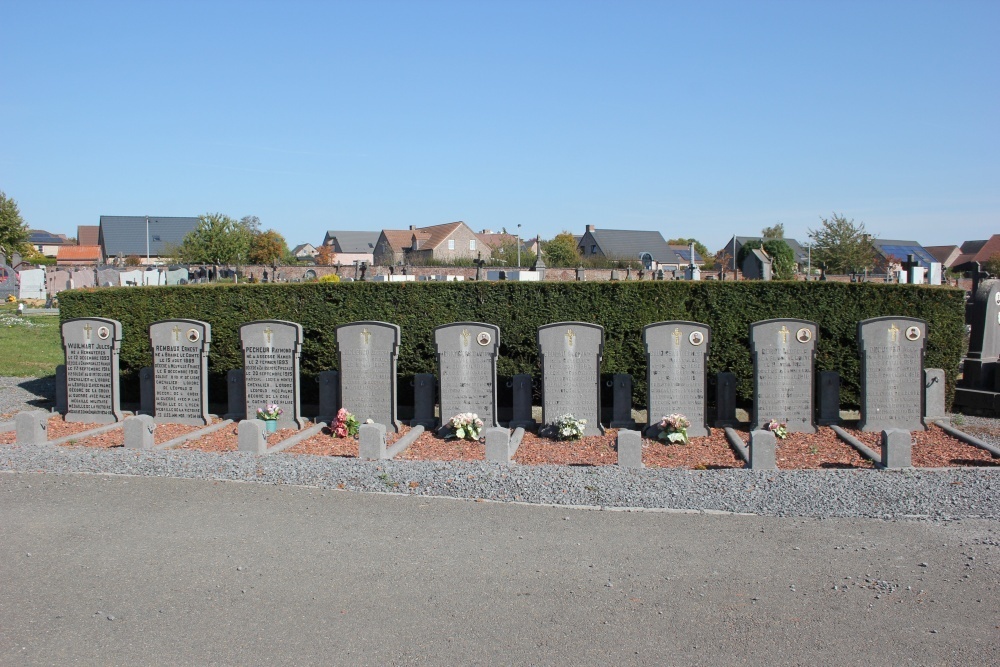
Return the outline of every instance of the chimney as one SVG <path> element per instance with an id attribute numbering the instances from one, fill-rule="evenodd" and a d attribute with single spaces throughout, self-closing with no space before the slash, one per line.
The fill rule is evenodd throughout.
<path id="1" fill-rule="evenodd" d="M 593 225 L 587 225 L 586 227 L 586 231 L 589 232 L 594 232 L 595 230 L 595 226 Z"/>
<path id="2" fill-rule="evenodd" d="M 409 225 L 409 230 L 416 230 L 416 226 L 414 225 Z"/>

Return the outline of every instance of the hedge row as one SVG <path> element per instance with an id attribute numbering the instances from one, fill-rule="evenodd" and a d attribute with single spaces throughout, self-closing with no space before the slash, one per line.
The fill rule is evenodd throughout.
<path id="1" fill-rule="evenodd" d="M 415 283 L 265 284 L 106 288 L 67 291 L 60 294 L 61 318 L 96 316 L 118 319 L 123 325 L 121 360 L 123 400 L 138 400 L 138 369 L 152 364 L 147 327 L 155 321 L 177 317 L 207 320 L 213 327 L 209 367 L 214 400 L 223 400 L 225 371 L 242 366 L 238 326 L 252 320 L 279 319 L 299 322 L 304 328 L 302 363 L 304 397 L 308 400 L 315 383 L 306 381 L 324 370 L 337 369 L 335 326 L 353 321 L 378 320 L 399 324 L 402 334 L 398 368 L 401 376 L 436 371 L 433 327 L 456 321 L 483 321 L 501 327 L 498 374 L 539 373 L 535 331 L 540 325 L 560 321 L 586 321 L 604 326 L 606 339 L 602 372 L 632 374 L 637 407 L 645 404 L 645 360 L 641 332 L 644 325 L 665 320 L 690 320 L 710 325 L 713 334 L 709 360 L 709 373 L 732 370 L 739 380 L 739 398 L 749 400 L 752 393 L 752 362 L 748 344 L 750 322 L 781 317 L 799 318 L 818 322 L 817 370 L 838 370 L 842 377 L 841 404 L 856 407 L 859 399 L 859 362 L 856 337 L 857 322 L 874 316 L 901 315 L 923 318 L 928 322 L 926 366 L 946 369 L 950 401 L 963 348 L 964 316 L 962 291 L 955 289 L 865 283 L 803 282 L 715 282 L 649 281 L 597 283 L 544 282 L 535 284 L 508 282 Z"/>

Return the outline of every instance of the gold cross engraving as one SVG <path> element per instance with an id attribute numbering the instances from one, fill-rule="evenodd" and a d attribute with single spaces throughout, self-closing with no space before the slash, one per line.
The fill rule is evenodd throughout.
<path id="1" fill-rule="evenodd" d="M 782 342 L 787 344 L 788 340 L 788 335 L 790 332 L 784 324 L 782 328 L 779 332 L 782 336 Z"/>
<path id="2" fill-rule="evenodd" d="M 682 333 L 679 328 L 675 328 L 673 333 L 674 341 L 675 346 L 679 346 Z"/>
<path id="3" fill-rule="evenodd" d="M 270 347 L 272 344 L 272 336 L 273 332 L 271 328 L 267 327 L 263 332 L 265 337 L 266 344 Z"/>
<path id="4" fill-rule="evenodd" d="M 897 342 L 899 329 L 894 322 L 888 330 L 891 336 L 891 342 Z"/>
<path id="5" fill-rule="evenodd" d="M 360 334 L 362 340 L 365 345 L 369 344 L 371 333 L 366 327 Z"/>
<path id="6" fill-rule="evenodd" d="M 470 332 L 466 329 L 461 332 L 461 336 L 464 346 L 468 347 L 470 343 L 471 336 Z"/>
<path id="7" fill-rule="evenodd" d="M 88 323 L 83 327 L 84 333 L 85 331 L 85 336 L 88 341 L 92 339 L 91 338 L 93 327 Z"/>
<path id="8" fill-rule="evenodd" d="M 575 335 L 572 329 L 568 329 L 565 336 L 568 342 L 569 346 L 573 346 Z"/>
<path id="9" fill-rule="evenodd" d="M 179 342 L 179 338 L 180 336 L 181 330 L 179 326 L 175 325 L 172 330 L 173 335 L 174 333 L 174 338 L 175 342 Z"/>

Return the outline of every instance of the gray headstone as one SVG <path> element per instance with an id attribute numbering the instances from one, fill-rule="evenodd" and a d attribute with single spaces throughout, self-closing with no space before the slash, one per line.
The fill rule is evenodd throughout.
<path id="1" fill-rule="evenodd" d="M 631 429 L 635 428 L 635 423 L 632 417 L 632 396 L 633 388 L 631 374 L 613 374 L 611 382 L 612 394 L 612 406 L 610 428 Z"/>
<path id="2" fill-rule="evenodd" d="M 717 372 L 716 379 L 716 427 L 734 426 L 738 424 L 736 416 L 736 378 L 733 372 Z"/>
<path id="3" fill-rule="evenodd" d="M 154 414 L 155 404 L 155 384 L 153 371 L 153 367 L 142 367 L 139 372 L 140 394 L 140 413 L 150 415 Z"/>
<path id="4" fill-rule="evenodd" d="M 339 371 L 323 371 L 318 374 L 319 394 L 319 414 L 316 418 L 316 422 L 325 422 L 329 424 L 334 420 L 339 409 Z"/>
<path id="5" fill-rule="evenodd" d="M 993 390 L 996 381 L 998 361 L 1000 357 L 1000 280 L 987 280 L 980 283 L 971 303 L 971 328 L 968 355 L 964 361 L 962 386 L 972 388 Z"/>
<path id="6" fill-rule="evenodd" d="M 305 423 L 301 416 L 299 367 L 303 335 L 302 326 L 297 323 L 277 320 L 264 320 L 244 324 L 239 328 L 244 357 L 245 397 L 246 414 L 248 418 L 256 418 L 257 410 L 269 404 L 276 404 L 284 410 L 277 424 L 278 428 L 302 428 Z"/>
<path id="7" fill-rule="evenodd" d="M 772 470 L 776 469 L 776 439 L 773 432 L 765 430 L 755 430 L 750 433 L 749 457 L 750 459 L 748 463 L 749 468 L 757 470 Z"/>
<path id="8" fill-rule="evenodd" d="M 20 445 L 37 445 L 44 444 L 48 438 L 47 432 L 49 413 L 42 410 L 20 411 L 15 417 L 15 444 Z"/>
<path id="9" fill-rule="evenodd" d="M 946 417 L 945 402 L 945 374 L 943 369 L 925 369 L 924 374 L 925 396 L 925 407 L 924 411 L 925 423 Z"/>
<path id="10" fill-rule="evenodd" d="M 155 396 L 154 415 L 157 423 L 172 423 L 192 425 L 204 425 L 209 423 L 207 379 L 208 375 L 208 355 L 211 343 L 211 326 L 206 322 L 187 319 L 176 319 L 157 322 L 150 325 L 149 332 L 153 353 Z"/>
<path id="11" fill-rule="evenodd" d="M 10 295 L 18 296 L 18 275 L 13 268 L 4 262 L 0 262 L 0 300 L 4 300 Z"/>
<path id="12" fill-rule="evenodd" d="M 532 379 L 531 374 L 518 374 L 513 376 L 511 381 L 512 393 L 512 417 L 508 425 L 511 429 L 522 428 L 531 429 L 536 425 L 532 413 L 532 398 L 533 394 Z"/>
<path id="13" fill-rule="evenodd" d="M 924 430 L 923 417 L 924 384 L 923 361 L 926 335 L 926 323 L 920 319 L 904 317 L 879 317 L 858 322 L 858 340 L 861 359 L 861 418 L 859 425 L 860 430 L 877 432 L 887 429 Z"/>
<path id="14" fill-rule="evenodd" d="M 240 421 L 237 429 L 238 439 L 238 450 L 260 454 L 265 453 L 267 448 L 266 435 L 266 425 L 264 421 L 255 418 Z"/>
<path id="15" fill-rule="evenodd" d="M 75 288 L 91 287 L 95 287 L 95 277 L 93 269 L 82 269 L 73 271 L 71 278 Z"/>
<path id="16" fill-rule="evenodd" d="M 61 291 L 71 288 L 69 271 L 57 270 L 55 271 L 46 271 L 46 277 L 47 291 L 50 295 L 54 295 Z"/>
<path id="17" fill-rule="evenodd" d="M 510 430 L 505 428 L 495 427 L 483 429 L 483 435 L 485 439 L 485 460 L 492 462 L 509 464 L 511 462 L 510 451 Z"/>
<path id="18" fill-rule="evenodd" d="M 101 318 L 73 318 L 62 323 L 61 331 L 66 363 L 67 393 L 67 412 L 64 419 L 68 422 L 101 423 L 114 423 L 121 420 L 119 377 L 119 359 L 122 327 L 119 321 Z"/>
<path id="19" fill-rule="evenodd" d="M 137 449 L 148 450 L 153 448 L 154 444 L 154 432 L 156 425 L 153 417 L 149 415 L 139 415 L 135 416 L 126 417 L 123 423 L 124 435 L 124 447 L 131 449 Z"/>
<path id="20" fill-rule="evenodd" d="M 359 428 L 359 459 L 366 460 L 378 460 L 387 458 L 386 435 L 386 425 L 379 423 L 372 424 L 362 423 Z"/>
<path id="21" fill-rule="evenodd" d="M 112 268 L 105 269 L 98 269 L 97 274 L 97 279 L 100 286 L 119 286 L 121 284 L 119 277 L 119 271 Z"/>
<path id="22" fill-rule="evenodd" d="M 185 284 L 181 281 L 189 281 L 189 273 L 187 269 L 182 267 L 183 268 L 169 269 L 166 274 L 166 283 L 169 285 L 176 285 Z"/>
<path id="23" fill-rule="evenodd" d="M 577 419 L 587 420 L 584 432 L 585 436 L 604 434 L 604 428 L 600 422 L 600 367 L 603 353 L 604 329 L 598 325 L 581 322 L 560 322 L 539 327 L 537 335 L 539 355 L 543 374 L 543 424 L 550 429 L 557 418 L 565 414 L 571 414 Z"/>
<path id="24" fill-rule="evenodd" d="M 711 328 L 698 323 L 682 321 L 667 321 L 647 325 L 643 330 L 643 340 L 645 345 L 647 364 L 647 429 L 654 430 L 662 418 L 670 414 L 679 413 L 685 415 L 691 423 L 687 435 L 694 437 L 709 435 L 706 404 L 706 360 L 711 341 Z"/>
<path id="25" fill-rule="evenodd" d="M 881 458 L 882 466 L 886 468 L 905 468 L 912 467 L 912 441 L 910 432 L 903 429 L 886 429 L 881 432 Z"/>
<path id="26" fill-rule="evenodd" d="M 437 392 L 436 381 L 434 374 L 428 373 L 419 373 L 414 376 L 413 386 L 414 394 L 414 414 L 409 426 L 422 426 L 426 429 L 436 428 L 438 421 L 434 413 Z"/>
<path id="27" fill-rule="evenodd" d="M 46 288 L 45 273 L 43 269 L 27 269 L 19 272 L 20 285 L 18 297 L 22 299 L 46 299 Z"/>
<path id="28" fill-rule="evenodd" d="M 618 430 L 617 443 L 618 466 L 625 468 L 636 469 L 645 467 L 642 461 L 642 439 L 640 431 L 625 429 Z"/>
<path id="29" fill-rule="evenodd" d="M 340 388 L 341 404 L 362 423 L 369 419 L 398 433 L 402 425 L 397 418 L 397 360 L 400 341 L 400 328 L 396 325 L 384 322 L 364 321 L 338 326 L 336 330 L 340 376 Z"/>
<path id="30" fill-rule="evenodd" d="M 226 419 L 241 420 L 247 418 L 246 409 L 246 403 L 245 380 L 243 369 L 234 369 L 227 372 L 227 388 L 228 410 L 225 416 Z"/>
<path id="31" fill-rule="evenodd" d="M 815 433 L 814 410 L 814 363 L 817 329 L 816 323 L 795 319 L 773 319 L 752 323 L 750 327 L 750 338 L 754 364 L 754 402 L 751 424 L 752 429 L 760 428 L 773 419 L 786 423 L 789 432 Z"/>
<path id="32" fill-rule="evenodd" d="M 68 410 L 68 405 L 66 371 L 66 366 L 62 364 L 56 366 L 55 379 L 56 377 L 55 398 L 55 408 L 56 412 L 65 415 Z"/>
<path id="33" fill-rule="evenodd" d="M 497 427 L 496 361 L 499 344 L 499 328 L 494 325 L 475 322 L 458 322 L 434 328 L 434 334 L 439 366 L 440 402 L 440 414 L 442 426 L 455 415 L 468 412 L 477 414 L 486 427 Z"/>
<path id="34" fill-rule="evenodd" d="M 821 371 L 819 375 L 818 393 L 819 415 L 817 419 L 817 425 L 840 424 L 840 373 L 835 371 Z"/>

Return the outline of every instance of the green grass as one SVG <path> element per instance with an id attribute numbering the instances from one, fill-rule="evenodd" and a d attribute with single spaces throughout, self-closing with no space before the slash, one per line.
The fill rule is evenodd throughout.
<path id="1" fill-rule="evenodd" d="M 64 357 L 61 345 L 59 320 L 58 316 L 46 315 L 26 316 L 22 318 L 17 317 L 15 308 L 5 305 L 0 308 L 0 376 L 29 377 L 44 377 L 54 375 L 56 366 L 64 362 Z"/>

